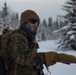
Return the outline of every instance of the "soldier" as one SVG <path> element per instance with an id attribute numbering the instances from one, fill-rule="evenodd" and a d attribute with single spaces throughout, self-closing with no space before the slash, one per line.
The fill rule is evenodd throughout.
<path id="1" fill-rule="evenodd" d="M 22 12 L 21 16 L 20 25 L 19 29 L 14 32 L 10 39 L 8 46 L 8 55 L 10 67 L 8 67 L 9 70 L 8 75 L 44 75 L 44 73 L 42 71 L 43 66 L 41 65 L 45 64 L 47 68 L 48 67 L 51 66 L 55 64 L 57 63 L 55 62 L 61 62 L 66 64 L 75 63 L 76 63 L 76 57 L 72 56 L 73 55 L 69 55 L 62 53 L 60 53 L 60 54 L 56 52 L 41 52 L 37 53 L 38 44 L 36 43 L 35 39 L 37 31 L 37 27 L 38 29 L 40 19 L 36 12 L 35 12 L 32 10 L 27 10 L 23 12 Z"/>

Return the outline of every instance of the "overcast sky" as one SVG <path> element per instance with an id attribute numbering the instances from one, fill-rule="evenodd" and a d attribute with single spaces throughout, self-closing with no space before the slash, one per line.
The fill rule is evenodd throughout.
<path id="1" fill-rule="evenodd" d="M 65 4 L 63 3 L 67 1 L 68 0 L 0 0 L 0 7 L 2 7 L 5 1 L 7 2 L 8 7 L 12 9 L 14 11 L 19 13 L 20 16 L 21 12 L 26 11 L 24 10 L 30 9 L 34 10 L 40 17 L 42 20 L 43 18 L 48 19 L 49 17 L 53 17 L 53 19 L 55 19 L 57 15 L 64 15 L 65 13 L 66 12 L 61 9 L 63 7 L 61 6 Z"/>

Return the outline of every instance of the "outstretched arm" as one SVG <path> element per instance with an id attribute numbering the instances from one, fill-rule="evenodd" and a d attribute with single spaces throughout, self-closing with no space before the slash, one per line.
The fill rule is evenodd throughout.
<path id="1" fill-rule="evenodd" d="M 67 64 L 74 63 L 76 63 L 76 57 L 75 56 L 62 53 L 52 52 L 48 52 L 46 53 L 45 54 L 46 65 L 47 67 L 55 64 L 57 63 L 55 62 L 59 62 Z"/>
<path id="2" fill-rule="evenodd" d="M 76 63 L 76 57 L 75 56 L 62 53 L 52 52 L 44 52 L 36 53 L 34 52 L 30 54 L 27 56 L 26 64 L 29 65 L 30 62 L 30 65 L 37 65 L 35 64 L 39 65 L 43 65 L 44 64 L 48 67 L 53 65 L 57 63 L 58 62 L 64 63 L 65 64 Z M 28 60 L 29 59 L 31 60 Z"/>

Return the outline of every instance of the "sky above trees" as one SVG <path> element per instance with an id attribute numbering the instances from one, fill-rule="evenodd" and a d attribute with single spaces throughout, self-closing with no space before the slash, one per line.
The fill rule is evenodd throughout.
<path id="1" fill-rule="evenodd" d="M 54 19 L 58 16 L 56 15 L 63 15 L 65 12 L 61 9 L 63 4 L 65 4 L 63 3 L 67 1 L 68 0 L 0 0 L 0 9 L 2 7 L 5 1 L 7 2 L 8 7 L 14 11 L 19 13 L 20 16 L 21 12 L 25 11 L 23 10 L 31 9 L 37 12 L 41 19 L 45 18 L 48 19 L 48 17 L 53 17 Z"/>

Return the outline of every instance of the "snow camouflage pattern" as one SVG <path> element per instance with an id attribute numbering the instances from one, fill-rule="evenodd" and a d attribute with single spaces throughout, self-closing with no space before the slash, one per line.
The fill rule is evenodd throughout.
<path id="1" fill-rule="evenodd" d="M 29 48 L 27 38 L 25 37 L 26 35 L 24 37 L 24 34 L 20 34 L 20 31 L 16 33 L 11 36 L 10 42 L 8 46 L 8 53 L 9 57 L 8 55 L 9 59 L 10 63 L 9 62 L 10 65 L 9 70 L 7 71 L 9 71 L 7 75 L 39 75 L 36 68 L 43 65 L 44 63 L 45 65 L 45 53 L 39 53 L 35 52 L 31 49 Z M 36 45 L 35 48 L 36 49 L 37 49 Z"/>

